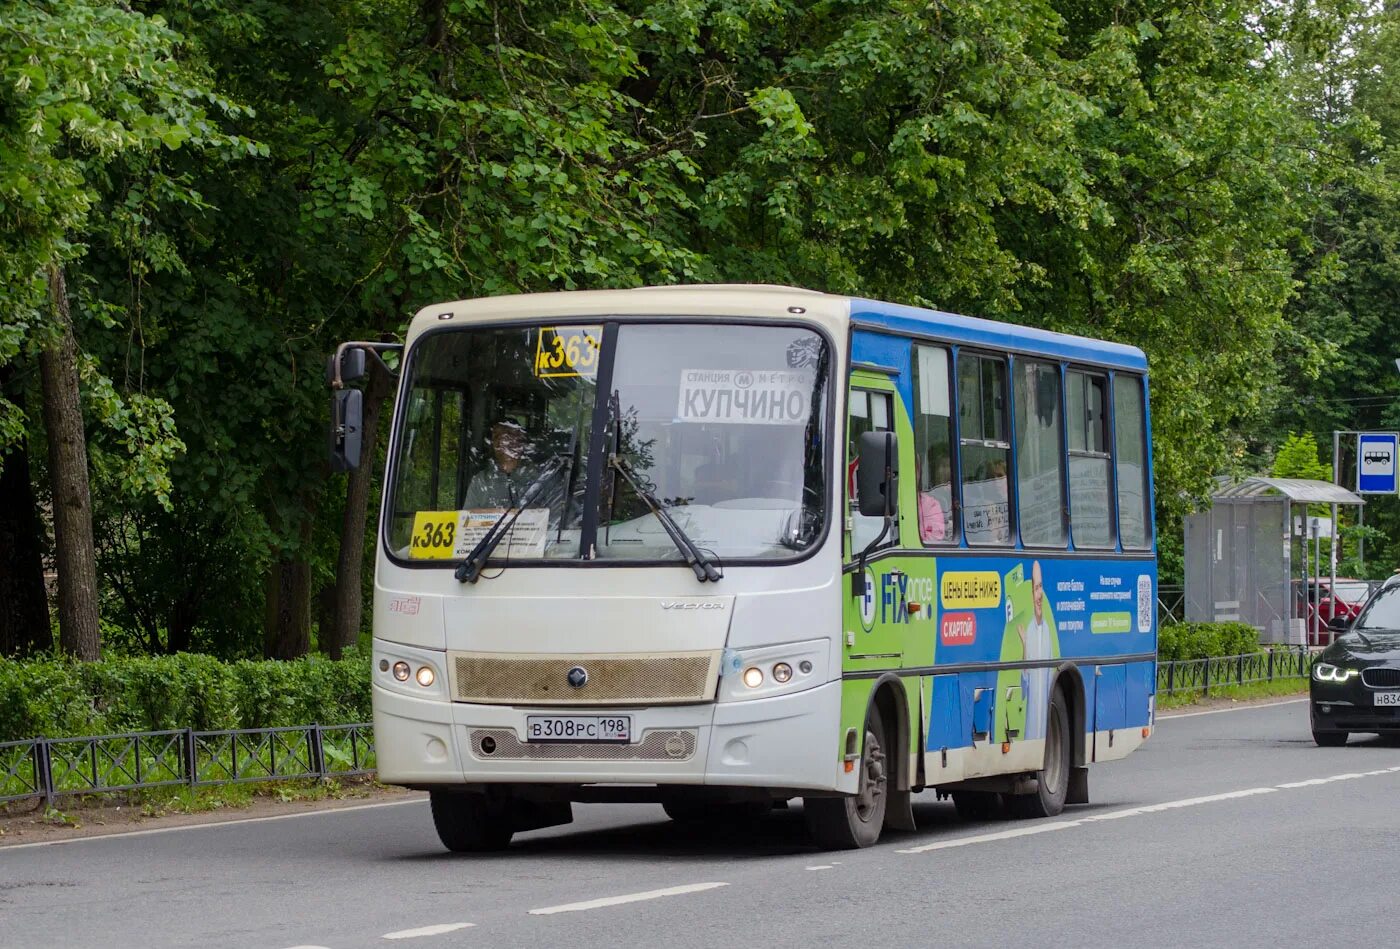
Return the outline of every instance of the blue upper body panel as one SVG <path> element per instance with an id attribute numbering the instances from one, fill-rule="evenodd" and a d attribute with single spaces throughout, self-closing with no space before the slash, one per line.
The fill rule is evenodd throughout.
<path id="1" fill-rule="evenodd" d="M 1053 332 L 1036 328 L 853 297 L 850 301 L 850 317 L 856 329 L 852 357 L 855 363 L 865 362 L 901 367 L 904 362 L 886 363 L 888 342 L 879 338 L 881 332 L 899 335 L 934 337 L 958 344 L 997 350 L 1008 350 L 1143 373 L 1147 368 L 1146 355 L 1137 347 Z M 872 333 L 859 333 L 862 328 L 876 330 Z"/>

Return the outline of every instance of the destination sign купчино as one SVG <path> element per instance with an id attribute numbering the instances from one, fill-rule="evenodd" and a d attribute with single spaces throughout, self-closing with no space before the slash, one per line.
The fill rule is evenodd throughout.
<path id="1" fill-rule="evenodd" d="M 810 398 L 812 379 L 811 373 L 788 370 L 707 369 L 684 369 L 681 374 L 678 396 L 677 417 L 680 421 L 737 424 L 767 424 L 788 425 L 805 423 L 811 412 Z"/>

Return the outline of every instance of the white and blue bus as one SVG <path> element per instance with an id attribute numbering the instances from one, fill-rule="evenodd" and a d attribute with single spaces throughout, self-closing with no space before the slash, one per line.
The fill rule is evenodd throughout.
<path id="1" fill-rule="evenodd" d="M 407 331 L 388 455 L 375 579 L 373 696 L 379 780 L 428 790 L 442 843 L 459 852 L 504 848 L 515 832 L 567 822 L 577 801 L 658 801 L 675 820 L 737 820 L 798 797 L 815 839 L 829 848 L 871 845 L 884 827 L 913 828 L 912 794 L 934 789 L 968 815 L 1048 816 L 1087 798 L 1087 766 L 1127 755 L 1151 733 L 1155 687 L 1156 579 L 1147 376 L 1144 354 L 1132 347 L 916 308 L 782 287 L 704 286 L 510 296 L 448 303 L 422 309 Z M 332 454 L 341 468 L 358 462 L 359 392 L 338 389 Z M 339 349 L 337 387 L 363 371 L 354 343 Z"/>

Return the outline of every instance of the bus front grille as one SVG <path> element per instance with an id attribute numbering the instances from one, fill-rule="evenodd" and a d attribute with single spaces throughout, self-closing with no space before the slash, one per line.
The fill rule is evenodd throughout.
<path id="1" fill-rule="evenodd" d="M 470 748 L 472 756 L 480 760 L 584 760 L 607 761 L 683 761 L 693 757 L 697 748 L 698 734 L 696 729 L 654 729 L 646 731 L 639 742 L 630 744 L 570 743 L 538 743 L 520 742 L 513 729 L 473 729 L 470 733 Z"/>
<path id="2" fill-rule="evenodd" d="M 451 653 L 452 693 L 456 701 L 494 704 L 579 706 L 641 704 L 649 705 L 709 702 L 715 695 L 721 652 L 713 651 L 665 654 L 585 655 L 558 656 L 487 653 Z"/>

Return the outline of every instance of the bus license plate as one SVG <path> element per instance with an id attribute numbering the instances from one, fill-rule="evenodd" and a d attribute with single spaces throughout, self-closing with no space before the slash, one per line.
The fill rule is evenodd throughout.
<path id="1" fill-rule="evenodd" d="M 1385 706 L 1400 706 L 1400 691 L 1389 691 L 1385 692 L 1376 692 L 1373 697 L 1374 705 L 1378 707 Z"/>
<path id="2" fill-rule="evenodd" d="M 574 742 L 627 743 L 631 741 L 631 716 L 577 716 L 527 715 L 526 742 Z"/>

